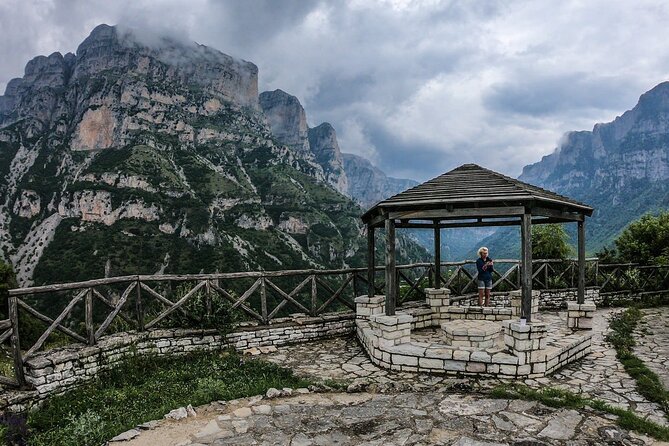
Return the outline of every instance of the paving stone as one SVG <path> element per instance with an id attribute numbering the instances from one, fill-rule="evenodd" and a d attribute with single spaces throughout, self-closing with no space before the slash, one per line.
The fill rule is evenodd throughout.
<path id="1" fill-rule="evenodd" d="M 273 399 L 258 400 L 244 399 L 222 405 L 212 404 L 220 432 L 196 441 L 208 446 L 237 444 L 280 445 L 398 445 L 403 443 L 407 445 L 488 445 L 503 444 L 522 446 L 613 444 L 630 445 L 657 444 L 650 439 L 615 427 L 615 416 L 593 412 L 589 409 L 573 410 L 557 410 L 534 402 L 486 398 L 475 391 L 485 390 L 510 381 L 495 379 L 472 379 L 387 370 L 374 366 L 353 336 L 279 347 L 276 351 L 259 355 L 264 359 L 292 369 L 296 375 L 321 382 L 330 379 L 367 384 L 356 393 L 338 393 L 330 390 L 325 393 L 294 390 L 291 397 L 277 389 Z M 592 352 L 582 359 L 567 366 L 550 376 L 523 380 L 525 384 L 535 388 L 550 386 L 584 394 L 621 407 L 628 407 L 643 417 L 666 424 L 663 413 L 657 405 L 646 400 L 634 390 L 635 383 L 618 361 L 614 350 L 604 340 L 610 318 L 617 310 L 598 309 L 593 320 Z M 649 322 L 639 328 L 637 355 L 660 369 L 667 366 L 662 348 L 669 345 L 669 340 L 655 341 L 648 338 L 669 331 L 668 308 L 644 313 Z M 437 329 L 428 328 L 412 333 L 412 340 L 429 345 L 438 343 Z M 566 325 L 566 313 L 541 313 L 546 324 Z M 179 423 L 194 423 L 206 415 L 198 415 L 198 419 L 187 418 Z M 502 349 L 490 349 L 489 354 L 504 354 Z M 315 386 L 313 390 L 324 390 L 325 386 Z M 159 432 L 162 426 L 158 425 L 151 433 Z M 551 342 L 558 346 L 560 339 L 555 338 Z M 360 381 L 361 373 L 368 375 Z"/>
<path id="2" fill-rule="evenodd" d="M 539 434 L 539 436 L 557 440 L 570 440 L 575 434 L 575 429 L 581 421 L 583 417 L 575 410 L 561 410 L 550 420 L 548 424 Z"/>

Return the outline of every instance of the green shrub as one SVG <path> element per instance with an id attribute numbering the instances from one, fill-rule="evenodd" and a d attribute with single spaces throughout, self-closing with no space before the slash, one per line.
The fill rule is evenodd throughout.
<path id="1" fill-rule="evenodd" d="M 669 265 L 669 210 L 655 215 L 648 214 L 643 216 L 638 220 L 631 223 L 625 228 L 615 242 L 618 254 L 618 259 L 625 262 L 654 265 Z"/>
<path id="2" fill-rule="evenodd" d="M 569 237 L 563 226 L 558 224 L 547 224 L 543 225 L 538 225 L 533 228 L 531 236 L 532 250 L 532 257 L 536 259 L 566 259 L 572 253 L 572 249 L 568 243 Z"/>

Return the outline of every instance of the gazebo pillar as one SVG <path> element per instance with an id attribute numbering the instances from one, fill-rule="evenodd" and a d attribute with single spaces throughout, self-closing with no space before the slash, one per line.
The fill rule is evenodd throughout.
<path id="1" fill-rule="evenodd" d="M 435 222 L 434 235 L 434 249 L 435 253 L 434 258 L 434 288 L 437 289 L 441 288 L 441 254 L 440 250 L 441 244 L 440 237 L 441 231 L 438 222 Z"/>
<path id="2" fill-rule="evenodd" d="M 390 218 L 385 220 L 386 238 L 385 274 L 386 284 L 386 306 L 386 315 L 390 316 L 395 315 L 396 298 L 397 294 L 396 269 L 395 236 L 395 220 Z"/>
<path id="3" fill-rule="evenodd" d="M 375 231 L 373 226 L 369 225 L 367 227 L 367 250 L 368 264 L 367 271 L 368 293 L 368 297 L 372 298 L 376 294 L 375 285 L 375 242 L 374 233 Z"/>
<path id="4" fill-rule="evenodd" d="M 532 292 L 532 258 L 531 235 L 531 213 L 526 212 L 522 215 L 521 226 L 521 261 L 522 265 L 521 272 L 521 318 L 526 320 L 528 323 L 531 322 Z"/>
<path id="5" fill-rule="evenodd" d="M 578 304 L 583 304 L 585 300 L 585 222 L 584 219 L 578 222 L 578 278 L 577 301 Z"/>

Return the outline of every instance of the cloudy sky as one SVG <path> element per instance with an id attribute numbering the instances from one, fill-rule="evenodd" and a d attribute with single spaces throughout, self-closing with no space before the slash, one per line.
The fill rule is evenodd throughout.
<path id="1" fill-rule="evenodd" d="M 594 123 L 609 121 L 635 105 L 639 95 L 669 78 L 669 2 L 644 0 L 617 1 L 605 0 L 561 1 L 318 0 L 187 0 L 114 0 L 0 0 L 0 92 L 11 78 L 21 75 L 26 62 L 37 54 L 73 51 L 97 23 L 120 24 L 170 33 L 217 48 L 225 53 L 254 62 L 260 69 L 260 90 L 280 88 L 298 97 L 305 107 L 311 127 L 327 120 L 335 126 L 342 150 L 366 156 L 391 175 L 425 180 L 465 162 L 475 162 L 517 177 L 525 165 L 554 150 L 565 131 L 591 129 Z"/>

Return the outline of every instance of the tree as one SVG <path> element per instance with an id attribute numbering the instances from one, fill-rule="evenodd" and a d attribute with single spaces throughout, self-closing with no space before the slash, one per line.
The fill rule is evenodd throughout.
<path id="1" fill-rule="evenodd" d="M 615 241 L 619 259 L 621 261 L 633 263 L 657 265 L 669 265 L 669 211 L 662 211 L 658 215 L 646 214 L 639 219 L 629 224 L 621 233 Z"/>
<path id="2" fill-rule="evenodd" d="M 562 225 L 554 224 L 541 225 L 533 226 L 532 231 L 532 257 L 536 259 L 566 259 L 572 253 L 572 249 L 569 243 L 569 236 Z"/>

